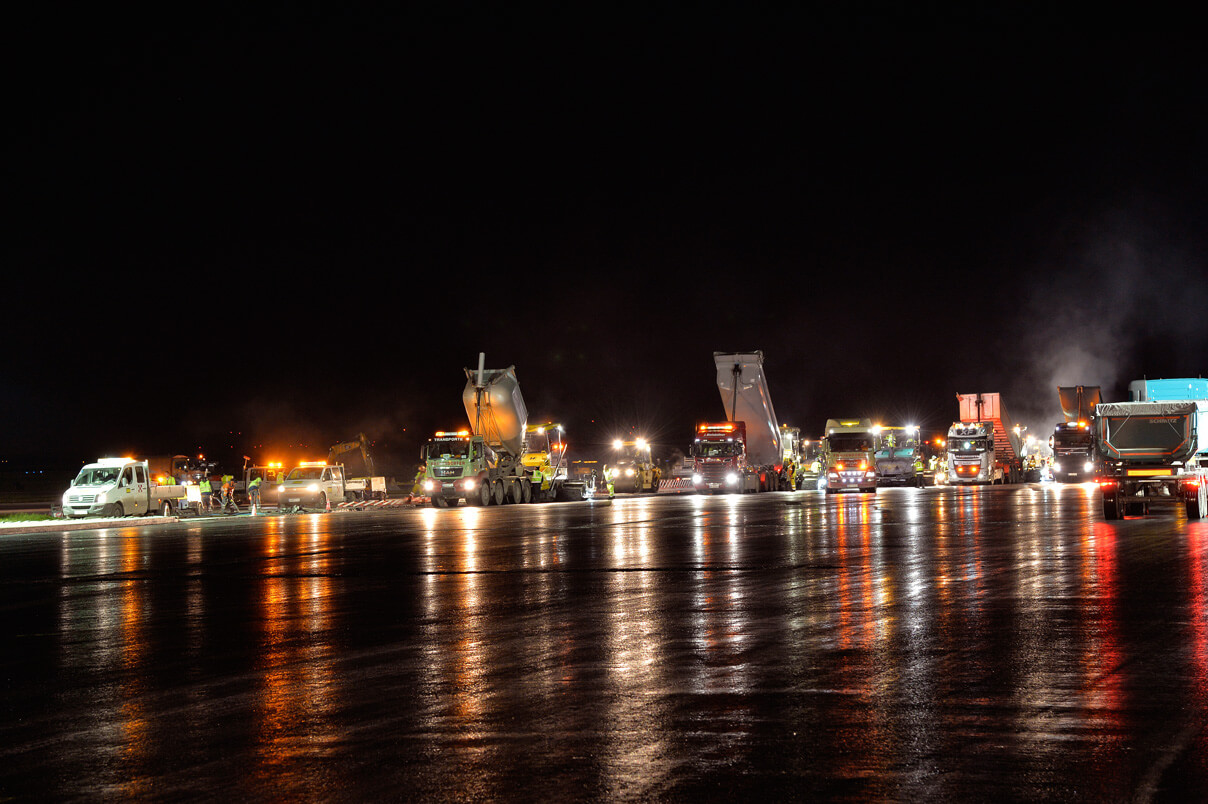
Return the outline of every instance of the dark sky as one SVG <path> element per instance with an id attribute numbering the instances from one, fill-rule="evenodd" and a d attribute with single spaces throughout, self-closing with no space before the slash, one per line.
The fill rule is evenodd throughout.
<path id="1" fill-rule="evenodd" d="M 666 450 L 685 446 L 695 422 L 724 417 L 710 352 L 763 349 L 778 418 L 817 435 L 828 417 L 856 415 L 945 429 L 957 413 L 955 393 L 1000 390 L 1016 418 L 1047 435 L 1059 415 L 1056 384 L 1102 384 L 1118 400 L 1131 378 L 1198 375 L 1208 369 L 1204 57 L 1199 42 L 1178 36 L 1005 34 L 994 20 L 750 19 L 708 14 L 530 20 L 471 10 L 381 16 L 317 2 L 194 18 L 179 8 L 160 18 L 35 19 L 9 30 L 14 63 L 4 178 L 11 209 L 3 249 L 10 286 L 0 398 L 5 418 L 0 461 L 69 465 L 114 451 L 269 456 L 293 443 L 314 456 L 362 431 L 405 465 L 432 430 L 461 425 L 463 372 L 485 350 L 489 366 L 515 365 L 532 418 L 564 420 L 575 443 L 589 447 L 633 426 Z"/>

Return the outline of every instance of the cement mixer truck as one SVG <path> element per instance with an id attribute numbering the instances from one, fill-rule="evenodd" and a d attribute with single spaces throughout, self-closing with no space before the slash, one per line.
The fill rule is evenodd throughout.
<path id="1" fill-rule="evenodd" d="M 559 424 L 528 425 L 528 412 L 512 365 L 505 369 L 485 369 L 485 355 L 480 354 L 478 369 L 465 368 L 467 381 L 461 398 L 472 429 L 438 432 L 420 452 L 426 471 L 421 486 L 437 508 L 456 505 L 463 499 L 474 506 L 585 499 L 585 482 L 569 480 L 563 429 Z"/>
<path id="2" fill-rule="evenodd" d="M 728 418 L 726 423 L 700 424 L 690 453 L 694 461 L 693 484 L 697 491 L 706 492 L 772 491 L 779 489 L 779 477 L 783 460 L 780 428 L 775 415 L 763 369 L 763 352 L 757 351 L 748 353 L 714 352 L 717 384 Z"/>

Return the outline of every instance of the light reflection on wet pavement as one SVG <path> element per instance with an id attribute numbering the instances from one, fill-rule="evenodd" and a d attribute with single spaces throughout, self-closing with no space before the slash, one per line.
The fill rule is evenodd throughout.
<path id="1" fill-rule="evenodd" d="M 619 498 L 611 505 L 578 504 L 274 517 L 26 535 L 0 540 L 4 640 L 0 795 L 21 798 L 532 799 L 828 798 L 968 801 L 987 797 L 1076 801 L 1202 799 L 1208 794 L 1208 527 L 1172 510 L 1115 523 L 1102 522 L 1091 486 L 1029 486 L 977 489 L 883 490 L 876 495 L 765 494 L 740 497 Z"/>

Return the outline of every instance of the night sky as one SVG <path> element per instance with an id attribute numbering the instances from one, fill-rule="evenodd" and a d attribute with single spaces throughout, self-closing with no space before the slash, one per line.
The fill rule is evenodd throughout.
<path id="1" fill-rule="evenodd" d="M 316 2 L 172 17 L 37 19 L 12 27 L 7 157 L 6 310 L 0 461 L 69 467 L 107 453 L 326 456 L 327 445 L 367 433 L 390 468 L 404 474 L 431 431 L 463 425 L 463 366 L 515 366 L 532 420 L 562 420 L 581 456 L 633 427 L 667 452 L 685 447 L 696 422 L 724 418 L 711 352 L 762 349 L 778 418 L 817 436 L 828 417 L 859 415 L 943 431 L 957 414 L 955 394 L 999 390 L 1017 420 L 1046 437 L 1059 417 L 1057 384 L 1099 384 L 1118 401 L 1132 378 L 1198 375 L 1208 370 L 1205 61 L 1192 37 L 1005 34 L 993 19 L 951 21 L 694 16 L 527 19 L 471 10 L 380 16 Z"/>

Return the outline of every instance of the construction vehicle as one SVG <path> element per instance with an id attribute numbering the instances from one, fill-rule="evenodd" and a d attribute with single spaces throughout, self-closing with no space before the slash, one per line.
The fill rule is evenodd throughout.
<path id="1" fill-rule="evenodd" d="M 156 514 L 172 516 L 184 505 L 187 497 L 187 487 L 175 483 L 161 484 L 153 480 L 149 462 L 126 457 L 116 458 L 101 458 L 97 462 L 84 465 L 62 496 L 62 514 L 70 518 L 92 516 L 115 517 Z"/>
<path id="2" fill-rule="evenodd" d="M 879 444 L 874 454 L 875 467 L 878 487 L 899 486 L 923 487 L 927 484 L 926 462 L 919 436 L 919 427 L 911 425 L 903 426 L 887 426 L 874 428 L 879 436 Z"/>
<path id="3" fill-rule="evenodd" d="M 1065 421 L 1057 423 L 1048 442 L 1054 456 L 1051 466 L 1053 479 L 1058 482 L 1083 482 L 1093 477 L 1096 463 L 1093 446 L 1093 431 L 1091 421 L 1095 408 L 1101 401 L 1100 386 L 1069 386 L 1058 388 L 1058 394 Z"/>
<path id="4" fill-rule="evenodd" d="M 694 461 L 693 484 L 700 491 L 773 491 L 778 489 L 782 458 L 781 433 L 772 404 L 763 368 L 763 352 L 714 352 L 717 385 L 729 420 L 724 424 L 705 423 L 698 426 L 692 454 Z"/>
<path id="5" fill-rule="evenodd" d="M 613 457 L 606 466 L 611 472 L 615 492 L 641 493 L 658 491 L 661 472 L 652 461 L 650 444 L 641 437 L 631 440 L 616 439 L 613 443 Z"/>
<path id="6" fill-rule="evenodd" d="M 879 429 L 867 418 L 828 419 L 822 446 L 822 462 L 826 478 L 826 492 L 830 494 L 846 491 L 854 491 L 875 493 L 877 486 L 875 454 L 880 444 Z"/>
<path id="7" fill-rule="evenodd" d="M 359 450 L 364 466 L 365 476 L 345 478 L 345 488 L 356 500 L 382 500 L 386 498 L 386 480 L 384 476 L 377 476 L 374 462 L 370 453 L 368 440 L 363 432 L 358 434 L 357 440 L 339 443 L 330 447 L 327 461 L 330 465 L 339 462 L 339 458 L 347 453 Z"/>
<path id="8" fill-rule="evenodd" d="M 1106 520 L 1118 520 L 1125 516 L 1147 514 L 1152 502 L 1183 503 L 1188 520 L 1198 520 L 1208 516 L 1208 445 L 1208 401 L 1201 400 L 1101 403 L 1096 406 L 1094 438 L 1098 461 L 1095 478 L 1101 490 L 1103 514 Z"/>
<path id="9" fill-rule="evenodd" d="M 975 394 L 957 394 L 961 420 L 953 423 L 949 430 L 947 440 L 948 460 L 947 483 L 955 485 L 1018 483 L 1022 475 L 1022 452 L 1019 428 L 1012 424 L 999 393 L 979 393 Z"/>
<path id="10" fill-rule="evenodd" d="M 463 498 L 468 504 L 493 505 L 560 499 L 580 500 L 585 498 L 588 482 L 570 478 L 561 424 L 527 425 L 528 412 L 512 365 L 505 369 L 484 369 L 485 355 L 480 353 L 478 370 L 465 368 L 467 381 L 461 399 L 472 429 L 438 433 L 421 450 L 421 458 L 425 463 L 423 489 L 437 508 L 458 505 Z"/>

